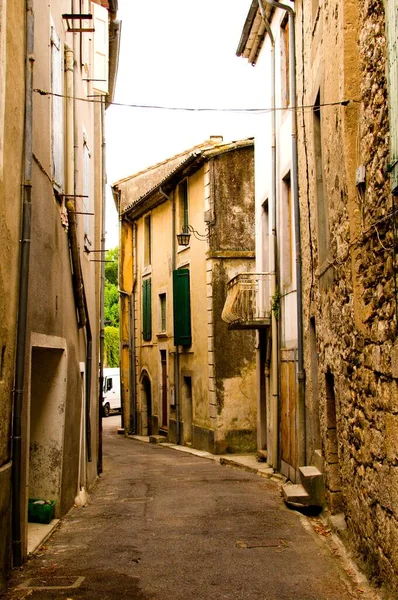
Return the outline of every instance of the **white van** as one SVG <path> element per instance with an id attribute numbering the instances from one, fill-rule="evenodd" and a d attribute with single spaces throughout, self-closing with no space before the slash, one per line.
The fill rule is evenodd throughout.
<path id="1" fill-rule="evenodd" d="M 103 393 L 103 416 L 108 417 L 111 412 L 120 412 L 121 410 L 120 378 L 120 368 L 104 368 Z"/>

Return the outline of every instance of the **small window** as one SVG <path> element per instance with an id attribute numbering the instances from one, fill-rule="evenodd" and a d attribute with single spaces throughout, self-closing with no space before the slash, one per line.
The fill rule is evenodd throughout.
<path id="1" fill-rule="evenodd" d="M 151 216 L 147 215 L 144 219 L 144 267 L 151 265 L 152 242 L 151 225 Z"/>
<path id="2" fill-rule="evenodd" d="M 150 341 L 152 338 L 152 319 L 151 296 L 151 279 L 149 278 L 142 281 L 142 309 L 143 341 Z"/>
<path id="3" fill-rule="evenodd" d="M 161 332 L 165 332 L 167 327 L 166 316 L 166 295 L 167 294 L 163 293 L 159 295 L 160 320 L 160 330 Z"/>
<path id="4" fill-rule="evenodd" d="M 282 260 L 282 282 L 284 287 L 288 287 L 292 284 L 293 276 L 293 258 L 294 254 L 293 239 L 293 220 L 292 197 L 290 171 L 283 180 L 282 193 L 282 214 L 281 218 L 282 240 L 281 256 Z"/>
<path id="5" fill-rule="evenodd" d="M 188 180 L 186 179 L 179 184 L 179 210 L 180 232 L 188 233 L 189 218 L 188 211 Z"/>
<path id="6" fill-rule="evenodd" d="M 282 24 L 281 29 L 281 45 L 280 49 L 281 53 L 281 82 L 282 86 L 281 93 L 282 107 L 288 107 L 290 102 L 290 71 L 289 48 L 289 21 L 287 17 L 286 17 Z"/>
<path id="7" fill-rule="evenodd" d="M 108 378 L 107 380 L 106 391 L 110 391 L 112 388 L 113 387 L 112 378 Z"/>

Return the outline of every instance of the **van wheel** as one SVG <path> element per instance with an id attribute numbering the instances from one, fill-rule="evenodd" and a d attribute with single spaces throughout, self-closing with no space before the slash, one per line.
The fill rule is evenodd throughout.
<path id="1" fill-rule="evenodd" d="M 104 417 L 108 417 L 110 413 L 110 405 L 109 403 L 105 403 L 107 404 L 103 405 L 103 415 Z"/>

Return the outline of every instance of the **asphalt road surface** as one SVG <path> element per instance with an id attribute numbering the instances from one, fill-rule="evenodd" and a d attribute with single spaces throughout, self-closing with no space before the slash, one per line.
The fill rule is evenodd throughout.
<path id="1" fill-rule="evenodd" d="M 104 418 L 104 472 L 90 496 L 89 505 L 73 510 L 62 522 L 58 530 L 22 570 L 13 573 L 6 600 L 54 600 L 233 600 L 322 600 L 369 599 L 374 597 L 350 576 L 351 566 L 341 558 L 330 534 L 317 519 L 310 519 L 286 508 L 281 500 L 280 487 L 277 483 L 214 461 L 164 447 L 125 438 L 117 434 L 120 417 Z"/>

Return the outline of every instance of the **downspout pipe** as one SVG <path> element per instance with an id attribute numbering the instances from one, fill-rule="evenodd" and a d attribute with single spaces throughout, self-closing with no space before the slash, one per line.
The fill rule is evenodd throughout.
<path id="1" fill-rule="evenodd" d="M 25 70 L 25 110 L 24 133 L 24 171 L 22 220 L 20 248 L 18 315 L 13 402 L 12 461 L 12 539 L 13 567 L 20 567 L 23 561 L 21 526 L 25 513 L 21 508 L 22 438 L 22 413 L 24 401 L 25 357 L 26 344 L 29 277 L 31 230 L 33 135 L 33 97 L 34 43 L 34 23 L 33 0 L 26 0 L 26 47 Z"/>
<path id="2" fill-rule="evenodd" d="M 290 71 L 289 75 L 291 94 L 290 108 L 292 116 L 292 183 L 294 214 L 294 220 L 296 251 L 297 323 L 298 347 L 298 381 L 299 403 L 298 443 L 299 449 L 299 466 L 306 465 L 306 422 L 305 399 L 305 383 L 303 329 L 302 277 L 301 233 L 300 224 L 300 211 L 298 181 L 297 123 L 297 105 L 296 72 L 295 29 L 295 12 L 291 6 L 272 0 L 263 0 L 268 4 L 275 7 L 284 10 L 288 13 L 290 38 L 289 41 L 289 65 Z"/>
<path id="3" fill-rule="evenodd" d="M 176 439 L 177 445 L 181 444 L 180 419 L 181 410 L 180 403 L 180 363 L 179 348 L 177 344 L 175 347 L 174 362 L 174 387 L 175 395 L 176 417 Z M 160 194 L 167 200 L 171 202 L 172 210 L 172 238 L 171 242 L 172 254 L 172 272 L 176 271 L 176 208 L 175 195 L 168 195 L 159 187 Z"/>
<path id="4" fill-rule="evenodd" d="M 130 297 L 130 336 L 131 350 L 130 373 L 131 388 L 130 405 L 130 416 L 132 431 L 137 434 L 137 424 L 136 401 L 137 396 L 136 383 L 136 342 L 135 333 L 136 329 L 135 324 L 135 304 L 134 300 L 136 291 L 137 277 L 137 227 L 135 222 L 133 225 L 133 250 L 134 254 L 133 279 L 132 293 Z"/>
<path id="5" fill-rule="evenodd" d="M 276 226 L 277 182 L 276 141 L 276 81 L 275 48 L 275 39 L 268 19 L 265 12 L 262 0 L 258 0 L 259 9 L 267 32 L 269 36 L 271 44 L 271 137 L 271 158 L 272 180 L 271 205 L 271 235 L 269 249 L 270 293 L 272 299 L 274 297 L 277 289 L 277 233 Z M 279 364 L 278 355 L 279 351 L 278 334 L 278 322 L 274 311 L 271 311 L 271 384 L 270 388 L 271 396 L 267 399 L 270 403 L 270 408 L 269 415 L 271 422 L 267 428 L 270 439 L 267 440 L 267 448 L 268 452 L 267 457 L 268 463 L 275 468 L 278 468 L 279 394 Z"/>
<path id="6" fill-rule="evenodd" d="M 105 244 L 106 240 L 105 221 L 106 199 L 106 148 L 105 125 L 105 97 L 101 97 L 101 134 L 102 156 L 102 181 L 101 222 L 101 233 L 100 248 L 101 252 L 100 289 L 100 321 L 99 352 L 99 368 L 98 411 L 98 447 L 97 470 L 98 475 L 103 472 L 102 443 L 102 408 L 103 392 L 104 370 L 104 301 L 105 279 Z M 122 408 L 122 420 L 123 418 L 123 406 Z"/>
<path id="7" fill-rule="evenodd" d="M 129 356 L 129 434 L 137 434 L 136 401 L 136 352 L 135 329 L 135 316 L 134 299 L 136 287 L 137 275 L 137 267 L 136 226 L 135 221 L 132 225 L 133 229 L 133 279 L 131 293 L 121 288 L 119 283 L 118 291 L 120 296 L 127 298 L 128 304 L 128 324 Z M 119 248 L 122 249 L 122 224 L 123 220 L 120 208 L 120 191 L 116 191 L 116 189 L 112 188 L 114 198 L 118 205 L 119 223 Z M 122 411 L 124 411 L 125 401 L 123 387 L 121 388 L 122 396 Z"/>

